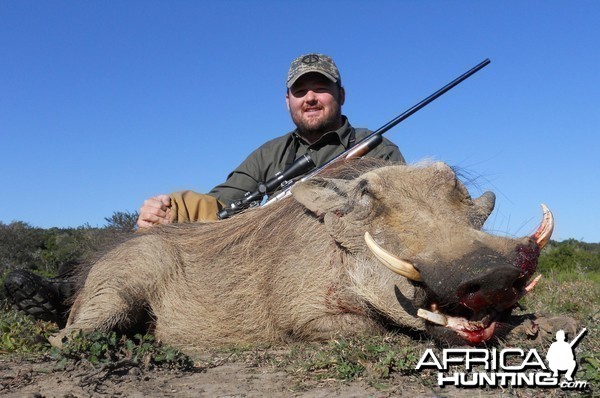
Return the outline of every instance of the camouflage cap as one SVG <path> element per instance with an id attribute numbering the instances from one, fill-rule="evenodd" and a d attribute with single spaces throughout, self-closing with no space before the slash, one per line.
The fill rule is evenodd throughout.
<path id="1" fill-rule="evenodd" d="M 291 64 L 288 73 L 286 86 L 289 88 L 302 76 L 307 73 L 316 72 L 322 74 L 335 83 L 338 83 L 341 79 L 339 71 L 333 60 L 328 55 L 312 53 L 310 54 L 302 55 L 295 59 Z"/>

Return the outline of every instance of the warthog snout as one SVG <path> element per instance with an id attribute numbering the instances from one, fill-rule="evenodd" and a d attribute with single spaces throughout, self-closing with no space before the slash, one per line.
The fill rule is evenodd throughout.
<path id="1" fill-rule="evenodd" d="M 502 311 L 512 307 L 524 293 L 524 291 L 527 279 L 521 276 L 519 270 L 511 266 L 505 266 L 494 270 L 490 270 L 482 276 L 478 278 L 470 280 L 460 285 L 457 291 L 457 296 L 460 303 L 473 311 L 478 312 L 490 306 L 497 310 Z"/>

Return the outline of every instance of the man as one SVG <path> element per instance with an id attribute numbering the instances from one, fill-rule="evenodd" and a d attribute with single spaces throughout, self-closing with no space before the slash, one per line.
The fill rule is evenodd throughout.
<path id="1" fill-rule="evenodd" d="M 354 129 L 340 110 L 345 101 L 345 90 L 342 86 L 340 72 L 331 58 L 321 54 L 308 54 L 296 58 L 292 63 L 289 70 L 286 85 L 286 103 L 296 129 L 293 131 L 266 143 L 255 151 L 237 168 L 230 174 L 225 182 L 214 188 L 207 195 L 199 195 L 188 191 L 169 195 L 159 195 L 145 201 L 140 210 L 138 225 L 143 228 L 162 223 L 213 219 L 218 209 L 242 197 L 247 192 L 255 191 L 258 183 L 267 181 L 277 173 L 284 170 L 297 158 L 308 153 L 318 167 L 368 135 L 370 131 L 363 129 Z M 370 152 L 368 156 L 404 163 L 404 159 L 397 147 L 385 138 L 383 143 Z"/>
<path id="2" fill-rule="evenodd" d="M 267 142 L 256 150 L 230 174 L 225 182 L 214 188 L 206 195 L 188 191 L 156 196 L 145 201 L 142 205 L 137 223 L 141 229 L 160 224 L 217 219 L 217 211 L 243 197 L 246 192 L 255 191 L 258 183 L 270 180 L 276 173 L 284 170 L 302 155 L 309 154 L 312 160 L 318 167 L 369 135 L 370 131 L 352 127 L 340 110 L 346 99 L 338 68 L 329 56 L 314 53 L 298 57 L 291 64 L 287 77 L 286 103 L 296 130 Z M 51 282 L 21 270 L 10 273 L 5 282 L 7 295 L 21 310 L 38 317 L 59 321 L 60 309 L 64 300 L 64 284 Z M 382 143 L 369 152 L 367 156 L 404 163 L 404 159 L 397 146 L 384 138 Z"/>

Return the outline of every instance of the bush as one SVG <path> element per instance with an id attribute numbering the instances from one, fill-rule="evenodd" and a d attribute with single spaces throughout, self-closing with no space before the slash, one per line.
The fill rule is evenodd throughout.
<path id="1" fill-rule="evenodd" d="M 131 232 L 135 231 L 137 225 L 137 221 L 139 214 L 137 211 L 133 212 L 133 213 L 125 211 L 126 212 L 114 212 L 111 217 L 105 217 L 105 221 L 107 222 L 107 228 L 117 230 L 123 232 Z"/>
<path id="2" fill-rule="evenodd" d="M 96 367 L 109 366 L 141 367 L 145 369 L 150 369 L 154 367 L 184 370 L 192 369 L 195 365 L 191 358 L 174 348 L 160 345 L 156 343 L 153 336 L 137 334 L 131 338 L 114 332 L 106 332 L 97 331 L 87 334 L 78 331 L 61 349 L 53 348 L 50 355 L 58 361 L 57 368 L 63 368 L 70 362 L 78 363 L 83 361 Z"/>
<path id="3" fill-rule="evenodd" d="M 0 223 L 0 275 L 10 269 L 29 267 L 40 262 L 41 254 L 45 247 L 45 242 L 47 235 L 47 231 L 39 228 L 32 227 L 26 223 L 17 221 L 9 224 Z"/>
<path id="4" fill-rule="evenodd" d="M 543 273 L 546 272 L 569 272 L 600 273 L 600 244 L 586 243 L 570 239 L 562 242 L 551 241 L 542 253 L 539 259 L 539 271 Z"/>
<path id="5" fill-rule="evenodd" d="M 114 212 L 112 216 L 105 218 L 107 225 L 103 228 L 94 228 L 86 225 L 75 228 L 55 228 L 45 229 L 33 227 L 24 222 L 16 221 L 9 224 L 0 223 L 0 301 L 4 298 L 4 291 L 1 287 L 7 274 L 14 269 L 27 269 L 46 277 L 68 272 L 75 266 L 89 258 L 112 242 L 124 235 L 134 231 L 138 214 L 137 212 Z"/>

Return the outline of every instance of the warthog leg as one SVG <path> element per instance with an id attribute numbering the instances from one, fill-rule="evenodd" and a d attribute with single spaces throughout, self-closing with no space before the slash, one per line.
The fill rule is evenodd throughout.
<path id="1" fill-rule="evenodd" d="M 87 333 L 95 330 L 108 331 L 114 328 L 120 328 L 125 329 L 125 325 L 133 323 L 134 306 L 121 297 L 118 290 L 113 287 L 107 287 L 90 300 L 84 302 L 76 301 L 72 310 L 65 328 L 55 335 L 49 338 L 50 343 L 54 346 L 59 347 L 74 333 L 80 331 Z"/>
<path id="2" fill-rule="evenodd" d="M 172 282 L 179 270 L 177 256 L 172 247 L 154 235 L 143 235 L 132 239 L 110 252 L 94 265 L 88 274 L 85 284 L 78 294 L 72 307 L 66 327 L 49 340 L 54 346 L 61 346 L 64 339 L 77 331 L 90 332 L 96 330 L 106 331 L 111 330 L 129 330 L 143 319 L 151 315 L 153 303 L 160 299 L 159 286 L 165 287 Z"/>

